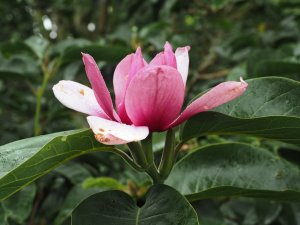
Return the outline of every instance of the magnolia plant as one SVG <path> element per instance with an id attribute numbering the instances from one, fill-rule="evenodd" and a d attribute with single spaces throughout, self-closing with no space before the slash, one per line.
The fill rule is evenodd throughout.
<path id="1" fill-rule="evenodd" d="M 126 157 L 127 161 L 136 168 L 149 174 L 155 183 L 162 183 L 171 170 L 181 145 L 175 146 L 175 135 L 172 129 L 198 113 L 212 109 L 241 95 L 247 88 L 248 84 L 241 78 L 241 82 L 230 81 L 222 83 L 213 88 L 203 95 L 197 98 L 181 112 L 184 99 L 186 82 L 188 74 L 189 60 L 189 46 L 176 49 L 174 54 L 171 45 L 167 42 L 164 47 L 164 52 L 158 53 L 148 64 L 142 56 L 141 48 L 137 48 L 136 52 L 125 57 L 116 67 L 113 79 L 115 98 L 117 113 L 114 109 L 110 94 L 98 66 L 92 56 L 82 53 L 83 62 L 87 76 L 93 89 L 72 81 L 61 81 L 53 87 L 54 94 L 61 103 L 72 109 L 90 115 L 86 118 L 95 136 L 96 140 L 107 145 L 114 145 L 127 144 L 129 148 L 132 158 Z M 166 131 L 168 131 L 163 155 L 158 169 L 153 160 L 152 141 L 152 133 Z"/>
<path id="2" fill-rule="evenodd" d="M 300 201 L 300 171 L 298 167 L 280 157 L 277 150 L 283 147 L 299 151 L 300 114 L 299 107 L 300 83 L 290 79 L 278 77 L 267 77 L 236 81 L 226 81 L 197 96 L 183 109 L 189 65 L 189 47 L 177 48 L 174 54 L 171 44 L 167 42 L 164 47 L 164 51 L 159 53 L 148 63 L 143 57 L 141 48 L 137 48 L 136 52 L 126 56 L 115 68 L 113 79 L 115 107 L 102 75 L 93 57 L 83 52 L 82 57 L 91 88 L 76 82 L 63 80 L 53 87 L 54 96 L 67 107 L 87 115 L 88 128 L 39 136 L 18 141 L 0 146 L 0 201 L 5 199 L 66 161 L 87 153 L 102 152 L 112 152 L 123 158 L 134 170 L 137 178 L 141 173 L 147 181 L 142 188 L 147 189 L 136 194 L 129 188 L 125 188 L 115 180 L 100 180 L 106 184 L 107 188 L 72 196 L 68 199 L 72 202 L 63 213 L 64 218 L 71 217 L 72 225 L 183 225 L 199 225 L 199 209 L 196 204 L 204 198 L 243 197 L 263 198 L 281 201 Z M 217 143 L 212 144 L 203 136 L 217 135 Z M 163 147 L 157 148 L 157 137 L 163 137 Z M 194 138 L 203 138 L 195 145 L 191 144 Z M 181 155 L 183 147 L 186 151 Z M 229 138 L 222 138 L 229 134 Z"/>

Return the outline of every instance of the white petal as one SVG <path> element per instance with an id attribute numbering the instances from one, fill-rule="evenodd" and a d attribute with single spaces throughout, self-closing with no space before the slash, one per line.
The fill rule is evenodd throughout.
<path id="1" fill-rule="evenodd" d="M 99 105 L 95 97 L 94 93 L 92 89 L 79 83 L 71 81 L 67 81 L 63 80 L 64 81 L 61 81 L 57 84 L 53 86 L 53 91 L 56 98 L 64 105 L 69 108 L 86 114 L 95 116 L 99 116 L 103 118 L 109 118 L 103 111 Z"/>
<path id="2" fill-rule="evenodd" d="M 95 138 L 100 142 L 107 145 L 117 145 L 145 139 L 148 135 L 149 131 L 148 127 L 144 126 L 139 126 L 137 127 L 132 125 L 128 125 L 113 121 L 94 116 L 88 116 L 87 119 L 88 122 L 95 135 Z"/>
<path id="3" fill-rule="evenodd" d="M 185 47 L 177 48 L 175 52 L 176 60 L 177 64 L 177 68 L 182 77 L 185 86 L 187 79 L 189 67 L 189 56 L 188 52 L 190 49 L 190 47 L 188 46 Z"/>

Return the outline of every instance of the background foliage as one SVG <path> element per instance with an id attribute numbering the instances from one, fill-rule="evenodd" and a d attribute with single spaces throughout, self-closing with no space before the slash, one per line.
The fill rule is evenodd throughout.
<path id="1" fill-rule="evenodd" d="M 81 60 L 81 51 L 92 54 L 98 63 L 111 91 L 113 70 L 119 60 L 138 46 L 142 46 L 144 56 L 148 59 L 161 49 L 167 39 L 175 47 L 190 45 L 190 70 L 187 89 L 188 97 L 187 102 L 195 95 L 224 80 L 236 80 L 242 75 L 245 79 L 266 76 L 282 76 L 298 80 L 300 76 L 300 6 L 299 0 L 219 0 L 209 1 L 151 0 L 147 1 L 135 0 L 61 0 L 49 1 L 27 0 L 5 0 L 0 2 L 1 25 L 0 44 L 0 145 L 19 139 L 65 130 L 87 127 L 84 116 L 65 108 L 54 98 L 51 88 L 58 80 L 69 79 L 88 84 Z M 142 197 L 146 191 L 149 181 L 146 177 L 131 170 L 116 156 L 109 153 L 92 153 L 78 158 L 65 164 L 4 201 L 0 205 L 0 224 L 12 225 L 17 224 L 39 225 L 52 224 L 68 224 L 71 211 L 82 199 L 90 195 L 104 190 L 115 189 L 124 191 L 135 197 Z M 201 224 L 207 225 L 220 224 L 233 225 L 237 224 L 250 225 L 272 224 L 289 225 L 300 224 L 299 204 L 248 198 L 226 198 L 222 196 L 218 199 L 205 199 L 194 203 Z M 265 149 L 292 162 L 295 166 L 299 166 L 300 158 L 297 146 L 262 140 L 258 138 L 233 135 L 229 136 L 210 134 L 206 137 L 194 139 L 184 146 L 183 156 L 199 146 L 237 141 L 251 144 L 256 147 Z M 161 138 L 157 136 L 156 146 L 158 155 L 161 147 Z M 4 160 L 0 150 L 0 167 Z"/>

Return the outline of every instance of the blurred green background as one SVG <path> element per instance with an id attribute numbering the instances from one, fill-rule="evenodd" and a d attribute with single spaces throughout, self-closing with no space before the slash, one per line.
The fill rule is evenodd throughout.
<path id="1" fill-rule="evenodd" d="M 55 99 L 51 89 L 54 84 L 63 79 L 76 81 L 89 85 L 85 75 L 80 52 L 90 53 L 96 60 L 100 67 L 109 88 L 112 93 L 112 77 L 114 69 L 119 60 L 135 50 L 136 46 L 141 46 L 145 58 L 149 61 L 157 52 L 162 50 L 166 40 L 175 47 L 190 45 L 190 69 L 187 88 L 187 101 L 200 92 L 224 80 L 238 80 L 240 76 L 247 78 L 272 75 L 284 76 L 299 80 L 300 72 L 300 0 L 192 0 L 188 1 L 172 0 L 56 0 L 51 1 L 33 0 L 1 0 L 0 5 L 0 134 L 0 145 L 16 140 L 37 135 L 78 128 L 87 127 L 84 115 L 65 108 Z M 79 199 L 97 191 L 109 188 L 125 189 L 133 195 L 140 196 L 147 184 L 144 179 L 125 167 L 120 159 L 110 154 L 100 153 L 82 157 L 66 164 L 2 203 L 0 209 L 0 224 L 40 224 L 69 224 L 69 215 L 76 202 L 75 196 Z M 285 204 L 247 199 L 220 199 L 201 202 L 195 206 L 199 212 L 200 220 L 204 225 L 234 224 L 253 225 L 274 224 L 291 225 L 300 224 L 299 206 L 294 204 Z M 217 137 L 208 137 L 207 139 L 194 141 L 190 146 L 221 141 Z M 115 178 L 125 186 L 110 180 L 98 181 L 90 180 L 86 184 L 88 178 L 110 176 Z M 81 187 L 84 180 L 87 187 Z M 258 142 L 251 139 L 246 142 Z"/>

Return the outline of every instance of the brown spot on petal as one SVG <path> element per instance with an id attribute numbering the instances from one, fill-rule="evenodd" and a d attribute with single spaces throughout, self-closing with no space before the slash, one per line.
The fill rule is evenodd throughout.
<path id="1" fill-rule="evenodd" d="M 105 132 L 106 131 L 102 128 L 99 128 L 100 133 L 101 132 Z"/>
<path id="2" fill-rule="evenodd" d="M 95 134 L 95 139 L 100 142 L 105 142 L 105 138 L 103 134 Z"/>
<path id="3" fill-rule="evenodd" d="M 109 142 L 111 140 L 109 138 L 105 138 L 104 142 Z"/>
<path id="4" fill-rule="evenodd" d="M 82 88 L 79 92 L 80 94 L 84 96 L 85 94 L 84 90 Z"/>

